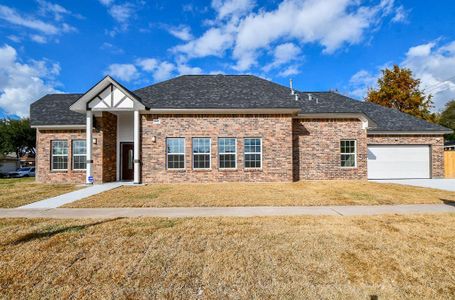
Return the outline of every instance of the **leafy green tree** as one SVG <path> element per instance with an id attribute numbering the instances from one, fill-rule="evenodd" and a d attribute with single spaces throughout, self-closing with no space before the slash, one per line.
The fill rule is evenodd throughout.
<path id="1" fill-rule="evenodd" d="M 381 71 L 382 73 L 382 77 L 378 79 L 378 89 L 369 89 L 368 93 L 366 97 L 366 101 L 378 104 L 386 107 L 393 108 L 405 113 L 433 122 L 436 122 L 437 116 L 433 113 L 430 110 L 433 104 L 431 95 L 426 95 L 420 88 L 420 80 L 413 78 L 412 70 L 405 68 L 401 68 L 397 65 L 394 65 L 392 69 L 387 68 Z"/>
<path id="2" fill-rule="evenodd" d="M 445 108 L 441 113 L 439 117 L 439 124 L 448 128 L 455 130 L 455 100 L 451 100 L 446 104 Z M 444 137 L 448 140 L 455 141 L 455 133 L 451 134 L 447 135 Z"/>
<path id="3" fill-rule="evenodd" d="M 6 155 L 8 153 L 15 152 L 18 159 L 22 156 L 26 154 L 30 154 L 35 155 L 36 135 L 35 129 L 30 128 L 30 120 L 27 118 L 17 120 L 11 119 L 4 119 L 0 120 L 0 154 Z"/>

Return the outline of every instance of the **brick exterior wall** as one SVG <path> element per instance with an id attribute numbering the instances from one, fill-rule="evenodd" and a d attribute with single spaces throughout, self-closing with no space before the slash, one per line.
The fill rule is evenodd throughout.
<path id="1" fill-rule="evenodd" d="M 386 136 L 382 135 L 368 135 L 368 144 L 413 144 L 417 145 L 420 144 L 431 145 L 431 159 L 432 167 L 431 172 L 432 172 L 431 176 L 434 178 L 444 178 L 444 152 L 443 147 L 444 143 L 444 139 L 442 135 L 414 135 L 410 136 L 396 135 L 390 135 Z"/>
<path id="2" fill-rule="evenodd" d="M 189 182 L 236 181 L 257 182 L 292 181 L 292 118 L 288 115 L 200 115 L 196 116 L 184 115 L 141 115 L 142 131 L 141 137 L 142 151 L 142 181 L 146 183 L 165 182 Z M 185 170 L 181 171 L 173 170 L 167 170 L 166 165 L 166 137 L 185 137 Z M 192 170 L 192 137 L 211 137 L 211 170 Z M 237 137 L 237 170 L 218 170 L 218 137 Z M 243 137 L 262 137 L 263 153 L 263 161 L 262 170 L 248 170 L 244 168 L 243 160 L 244 150 Z M 153 119 L 159 119 L 161 124 L 154 124 Z M 156 136 L 156 142 L 152 141 L 152 136 Z"/>
<path id="3" fill-rule="evenodd" d="M 85 183 L 85 170 L 73 170 L 72 165 L 72 140 L 79 139 L 86 139 L 85 130 L 37 130 L 36 180 L 40 182 L 57 183 Z M 96 117 L 94 123 L 93 138 L 97 138 L 97 144 L 93 144 L 93 152 L 92 157 L 94 162 L 93 173 L 95 183 L 113 181 L 116 179 L 116 153 L 117 119 L 115 115 L 103 112 L 102 117 Z M 51 142 L 54 140 L 66 140 L 68 144 L 68 170 L 64 171 L 51 171 Z"/>
<path id="4" fill-rule="evenodd" d="M 367 179 L 367 168 L 366 164 L 367 154 L 367 139 L 366 130 L 362 128 L 362 123 L 357 119 L 295 119 L 293 123 L 293 154 L 294 170 L 293 177 L 295 181 L 309 179 Z M 342 139 L 357 140 L 357 167 L 353 168 L 342 168 L 340 165 L 340 142 Z"/>
<path id="5" fill-rule="evenodd" d="M 233 181 L 256 182 L 291 181 L 310 179 L 318 180 L 331 179 L 367 179 L 367 144 L 431 144 L 432 162 L 432 177 L 443 177 L 443 135 L 437 135 L 405 135 L 368 135 L 358 119 L 294 119 L 288 115 L 141 115 L 141 180 L 145 183 L 186 182 L 212 182 Z M 37 181 L 62 183 L 66 182 L 85 183 L 85 171 L 72 170 L 72 139 L 85 139 L 85 130 L 37 130 Z M 97 144 L 93 145 L 94 175 L 95 183 L 116 181 L 117 116 L 104 112 L 102 117 L 95 117 L 93 137 L 97 139 Z M 166 165 L 166 137 L 185 137 L 185 170 L 167 170 Z M 218 137 L 237 137 L 237 170 L 219 170 L 218 165 Z M 211 170 L 194 170 L 192 166 L 192 137 L 211 137 Z M 263 153 L 261 170 L 249 170 L 244 168 L 244 141 L 245 137 L 257 137 L 262 138 Z M 68 140 L 68 171 L 51 171 L 51 140 Z M 340 142 L 344 139 L 357 140 L 357 166 L 353 168 L 341 168 L 340 163 Z M 153 119 L 160 119 L 159 124 L 154 123 Z"/>

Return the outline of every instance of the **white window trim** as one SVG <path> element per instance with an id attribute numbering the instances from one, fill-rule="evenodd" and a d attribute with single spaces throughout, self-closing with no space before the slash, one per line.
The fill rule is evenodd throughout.
<path id="1" fill-rule="evenodd" d="M 79 168 L 75 168 L 74 165 L 75 162 L 74 157 L 77 156 L 83 156 L 87 157 L 86 153 L 84 154 L 75 154 L 74 151 L 74 142 L 79 141 L 86 141 L 82 139 L 74 139 L 76 140 L 72 140 L 72 160 L 71 165 L 72 163 L 72 169 L 78 171 L 83 171 L 87 169 L 85 168 L 81 169 Z M 86 158 L 85 160 L 87 160 Z"/>
<path id="2" fill-rule="evenodd" d="M 211 142 L 211 138 L 207 137 L 193 137 L 192 140 L 192 149 L 191 147 L 192 155 L 192 166 L 193 170 L 211 170 L 212 162 L 211 153 L 212 155 L 212 150 L 211 148 L 212 146 Z M 207 155 L 207 153 L 199 153 L 195 154 L 194 151 L 194 139 L 208 139 L 209 141 L 209 154 L 208 152 L 209 158 L 209 168 L 196 168 L 195 165 L 195 158 L 194 160 L 195 155 Z"/>
<path id="3" fill-rule="evenodd" d="M 52 140 L 51 143 L 51 171 L 68 171 L 68 162 L 69 156 L 68 149 L 69 151 L 68 141 L 66 140 L 56 139 L 58 140 Z M 54 154 L 53 152 L 54 146 L 54 142 L 66 142 L 67 144 L 67 154 Z M 66 156 L 67 158 L 67 168 L 65 169 L 54 169 L 54 163 L 53 165 L 54 159 L 54 157 L 64 157 Z"/>
<path id="4" fill-rule="evenodd" d="M 263 166 L 263 147 L 262 138 L 254 137 L 246 137 L 245 136 L 243 145 L 244 149 L 243 161 L 244 169 L 251 170 L 262 170 Z M 248 139 L 259 139 L 260 143 L 260 147 L 261 151 L 259 152 L 246 152 L 245 149 L 245 140 Z M 260 162 L 261 166 L 259 168 L 257 167 L 246 167 L 245 164 L 246 158 L 246 154 L 260 154 Z"/>
<path id="5" fill-rule="evenodd" d="M 186 168 L 186 139 L 182 137 L 166 137 L 165 144 L 166 162 L 165 161 L 166 166 L 166 170 L 174 171 L 177 170 L 185 170 Z M 179 155 L 183 154 L 184 161 L 183 168 L 169 168 L 168 165 L 168 155 L 169 157 L 168 149 L 167 145 L 168 139 L 183 139 L 183 153 L 171 153 L 171 155 L 175 155 L 175 154 Z"/>
<path id="6" fill-rule="evenodd" d="M 237 155 L 238 151 L 237 142 L 237 138 L 229 137 L 222 137 L 218 138 L 218 168 L 221 170 L 237 170 L 238 168 L 238 164 Z M 220 149 L 220 139 L 234 139 L 235 143 L 235 153 L 225 152 L 221 152 Z M 227 168 L 225 167 L 223 168 L 220 166 L 221 164 L 220 156 L 223 155 L 231 155 L 229 154 L 234 154 L 235 158 L 235 167 L 233 168 Z M 262 150 L 262 147 L 261 148 Z M 261 164 L 262 166 L 262 163 Z"/>
<path id="7" fill-rule="evenodd" d="M 351 139 L 341 139 L 340 142 L 339 146 L 340 152 L 340 157 L 339 155 L 340 161 L 340 167 L 344 169 L 352 169 L 357 168 L 357 140 Z M 354 141 L 354 153 L 346 153 L 341 152 L 341 142 L 343 142 L 344 141 Z M 354 166 L 341 166 L 341 155 L 351 155 L 354 154 L 355 159 L 354 162 L 355 162 Z"/>

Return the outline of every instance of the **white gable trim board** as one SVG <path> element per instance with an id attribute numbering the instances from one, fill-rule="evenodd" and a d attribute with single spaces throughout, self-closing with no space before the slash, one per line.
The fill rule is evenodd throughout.
<path id="1" fill-rule="evenodd" d="M 387 145 L 368 145 L 367 165 L 368 175 L 368 179 L 422 179 L 431 178 L 431 145 Z"/>

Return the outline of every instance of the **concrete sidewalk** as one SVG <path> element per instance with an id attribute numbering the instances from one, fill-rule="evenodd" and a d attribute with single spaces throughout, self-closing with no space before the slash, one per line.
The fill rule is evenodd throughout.
<path id="1" fill-rule="evenodd" d="M 68 193 L 51 198 L 45 199 L 40 201 L 34 202 L 30 204 L 19 207 L 16 209 L 47 209 L 56 208 L 60 206 L 92 196 L 97 194 L 103 192 L 116 188 L 129 183 L 121 182 L 112 182 L 96 185 L 95 185 L 84 188 Z"/>
<path id="2" fill-rule="evenodd" d="M 64 219 L 83 218 L 104 218 L 127 217 L 234 217 L 275 216 L 323 216 L 327 215 L 338 216 L 365 216 L 370 215 L 393 214 L 434 213 L 455 213 L 455 206 L 442 204 L 418 204 L 414 205 L 386 205 L 364 206 L 298 206 L 276 207 L 195 207 L 173 208 L 67 208 L 45 209 L 0 209 L 0 218 L 60 218 Z"/>

